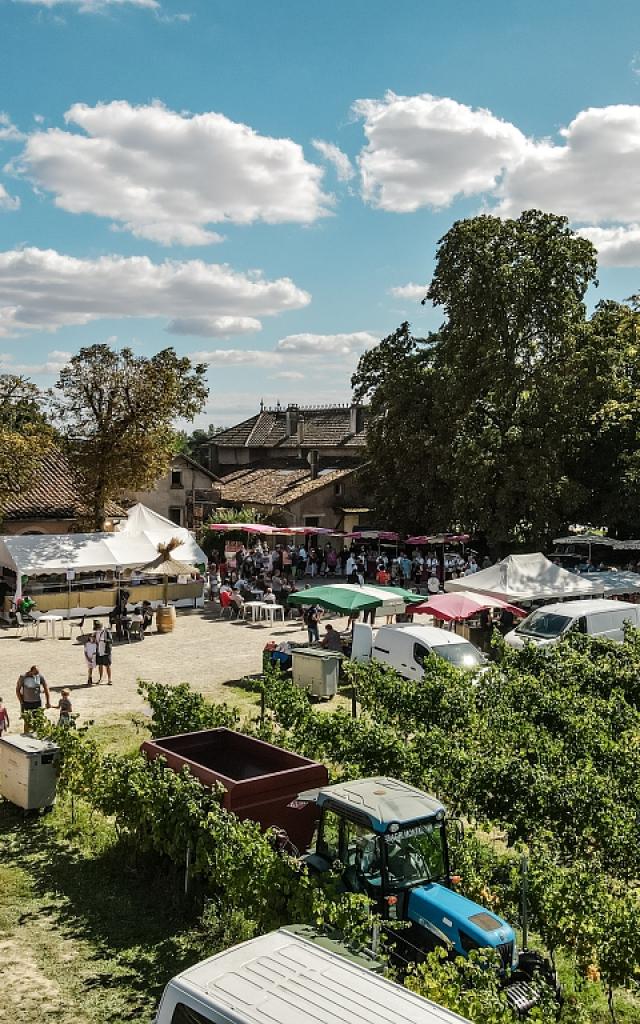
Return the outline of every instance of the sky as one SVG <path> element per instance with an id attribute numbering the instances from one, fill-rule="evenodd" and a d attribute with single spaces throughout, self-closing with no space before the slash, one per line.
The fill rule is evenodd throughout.
<path id="1" fill-rule="evenodd" d="M 640 6 L 636 0 L 539 0 L 534 4 L 517 0 L 270 0 L 0 0 L 0 372 L 22 373 L 46 388 L 54 384 L 60 367 L 83 346 L 104 342 L 147 356 L 169 346 L 209 366 L 210 398 L 196 425 L 229 425 L 255 413 L 259 404 L 348 402 L 350 377 L 361 354 L 407 319 L 418 337 L 439 326 L 440 311 L 420 304 L 433 270 L 437 243 L 455 220 L 485 212 L 511 217 L 532 206 L 564 215 L 599 248 L 599 286 L 588 293 L 590 306 L 603 297 L 622 300 L 640 289 Z"/>

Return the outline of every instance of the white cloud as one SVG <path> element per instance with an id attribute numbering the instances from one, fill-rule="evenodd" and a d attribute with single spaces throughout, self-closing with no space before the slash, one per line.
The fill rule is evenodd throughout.
<path id="1" fill-rule="evenodd" d="M 307 333 L 286 336 L 278 341 L 275 350 L 227 349 L 217 349 L 190 353 L 190 359 L 219 367 L 244 365 L 262 368 L 272 368 L 281 365 L 289 366 L 301 363 L 305 365 L 320 359 L 325 360 L 327 356 L 356 356 L 366 349 L 379 343 L 379 336 L 369 332 L 356 332 L 349 334 L 326 335 Z M 304 379 L 308 376 L 295 369 L 288 369 L 275 374 L 272 379 L 296 381 Z"/>
<path id="2" fill-rule="evenodd" d="M 286 336 L 278 341 L 276 348 L 278 352 L 322 356 L 329 354 L 337 354 L 346 355 L 357 354 L 380 343 L 380 336 L 366 331 L 348 333 L 326 334 L 303 333 Z"/>
<path id="3" fill-rule="evenodd" d="M 25 137 L 12 122 L 8 114 L 5 112 L 0 111 L 0 141 L 17 141 L 21 140 Z"/>
<path id="4" fill-rule="evenodd" d="M 20 208 L 20 198 L 10 196 L 2 184 L 0 184 L 0 211 L 14 211 Z"/>
<path id="5" fill-rule="evenodd" d="M 217 316 L 215 317 L 187 317 L 175 319 L 170 322 L 166 329 L 171 334 L 221 338 L 250 333 L 254 333 L 263 329 L 260 320 L 251 317 L 233 316 Z"/>
<path id="6" fill-rule="evenodd" d="M 630 225 L 629 227 L 603 228 L 592 226 L 579 228 L 579 233 L 589 239 L 596 247 L 598 251 L 598 257 L 600 265 L 623 267 L 640 267 L 640 224 Z"/>
<path id="7" fill-rule="evenodd" d="M 270 379 L 276 380 L 293 381 L 301 381 L 305 379 L 305 374 L 297 371 L 282 371 L 271 375 Z"/>
<path id="8" fill-rule="evenodd" d="M 428 288 L 428 284 L 421 285 L 411 282 L 405 285 L 391 287 L 388 292 L 395 297 L 402 299 L 415 300 L 421 300 L 426 294 Z"/>
<path id="9" fill-rule="evenodd" d="M 423 206 L 446 207 L 459 195 L 474 195 L 493 189 L 505 168 L 518 162 L 527 146 L 527 139 L 514 125 L 498 118 L 486 109 L 474 109 L 448 98 L 440 98 L 427 94 L 405 97 L 387 91 L 384 100 L 360 99 L 353 106 L 355 114 L 363 119 L 368 143 L 359 156 L 363 196 L 375 206 L 389 211 L 412 212 Z"/>
<path id="10" fill-rule="evenodd" d="M 314 139 L 312 144 L 322 157 L 334 165 L 337 175 L 339 181 L 350 181 L 355 175 L 355 171 L 348 156 L 334 144 L 322 140 Z"/>
<path id="11" fill-rule="evenodd" d="M 69 352 L 55 350 L 48 353 L 47 360 L 42 363 L 16 363 L 11 355 L 5 354 L 0 354 L 0 373 L 20 375 L 57 375 L 62 368 L 68 363 L 73 355 Z"/>
<path id="12" fill-rule="evenodd" d="M 254 367 L 271 367 L 283 362 L 283 357 L 277 353 L 261 350 L 235 349 L 219 349 L 221 350 L 197 351 L 189 354 L 189 358 L 196 362 L 201 362 L 216 367 L 247 365 Z"/>
<path id="13" fill-rule="evenodd" d="M 78 102 L 65 113 L 66 124 L 80 128 L 85 134 L 67 130 L 37 131 L 30 135 L 20 159 L 12 167 L 28 175 L 35 183 L 55 195 L 56 205 L 72 213 L 91 213 L 108 218 L 137 235 L 165 244 L 199 245 L 221 240 L 219 235 L 209 229 L 209 225 L 230 222 L 236 224 L 297 222 L 307 224 L 328 213 L 333 200 L 320 189 L 324 169 L 306 161 L 301 146 L 289 139 L 264 136 L 215 112 L 193 115 L 174 112 L 159 104 L 135 107 L 123 100 L 91 107 Z"/>
<path id="14" fill-rule="evenodd" d="M 536 207 L 566 215 L 574 222 L 592 224 L 605 222 L 636 223 L 640 221 L 640 105 L 615 105 L 581 111 L 568 126 L 559 132 L 564 144 L 559 146 L 549 140 L 529 145 L 519 164 L 507 171 L 498 192 L 501 201 L 497 212 L 504 216 L 518 215 L 525 208 Z"/>
<path id="15" fill-rule="evenodd" d="M 126 5 L 156 11 L 160 9 L 160 3 L 156 0 L 14 0 L 14 2 L 24 3 L 34 6 L 39 6 L 51 9 L 62 6 L 75 7 L 82 13 L 99 13 L 110 7 L 122 6 Z"/>
<path id="16" fill-rule="evenodd" d="M 288 277 L 267 281 L 258 272 L 240 273 L 224 264 L 211 264 L 198 260 L 153 262 L 147 257 L 106 256 L 92 260 L 77 259 L 54 251 L 28 248 L 0 253 L 0 337 L 35 330 L 54 331 L 63 326 L 80 325 L 106 318 L 144 317 L 168 317 L 174 320 L 199 318 L 267 316 L 308 305 L 311 296 L 296 286 Z"/>

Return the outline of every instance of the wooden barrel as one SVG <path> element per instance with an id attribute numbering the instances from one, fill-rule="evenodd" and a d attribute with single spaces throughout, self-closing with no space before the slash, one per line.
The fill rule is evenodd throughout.
<path id="1" fill-rule="evenodd" d="M 157 632 L 162 634 L 172 632 L 176 621 L 176 611 L 174 606 L 159 606 L 156 611 L 156 622 Z"/>

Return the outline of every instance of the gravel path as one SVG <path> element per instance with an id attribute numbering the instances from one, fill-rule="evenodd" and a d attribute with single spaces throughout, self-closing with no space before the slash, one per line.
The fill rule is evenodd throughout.
<path id="1" fill-rule="evenodd" d="M 209 611 L 179 611 L 174 633 L 159 635 L 153 631 L 144 641 L 113 645 L 113 686 L 106 685 L 87 687 L 83 649 L 74 632 L 74 640 L 64 639 L 15 637 L 14 630 L 0 628 L 0 695 L 4 698 L 11 720 L 11 732 L 21 731 L 15 689 L 17 677 L 35 663 L 45 677 L 52 691 L 52 704 L 57 704 L 60 688 L 70 687 L 74 712 L 80 715 L 81 720 L 89 718 L 97 720 L 125 713 L 139 713 L 145 707 L 135 688 L 140 677 L 169 685 L 185 681 L 212 699 L 239 703 L 238 691 L 231 688 L 246 676 L 261 671 L 263 649 L 268 639 L 306 641 L 306 631 L 298 619 L 276 624 L 248 624 L 214 618 Z M 338 628 L 345 628 L 347 620 L 331 618 Z"/>

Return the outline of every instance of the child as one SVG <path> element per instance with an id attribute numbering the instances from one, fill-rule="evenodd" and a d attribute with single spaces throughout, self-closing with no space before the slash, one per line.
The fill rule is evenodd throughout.
<path id="1" fill-rule="evenodd" d="M 92 672 L 96 668 L 97 646 L 95 637 L 95 633 L 91 633 L 88 637 L 84 645 L 84 656 L 87 663 L 88 673 L 87 685 L 92 687 L 93 683 Z"/>
<path id="2" fill-rule="evenodd" d="M 4 705 L 2 697 L 0 699 L 0 737 L 2 737 L 3 733 L 8 731 L 10 724 L 9 716 L 7 711 Z"/>
<path id="3" fill-rule="evenodd" d="M 61 696 L 57 706 L 59 713 L 59 718 L 58 725 L 69 727 L 73 725 L 73 721 L 71 717 L 72 711 L 72 704 L 70 700 L 70 690 L 64 687 L 61 691 Z"/>

